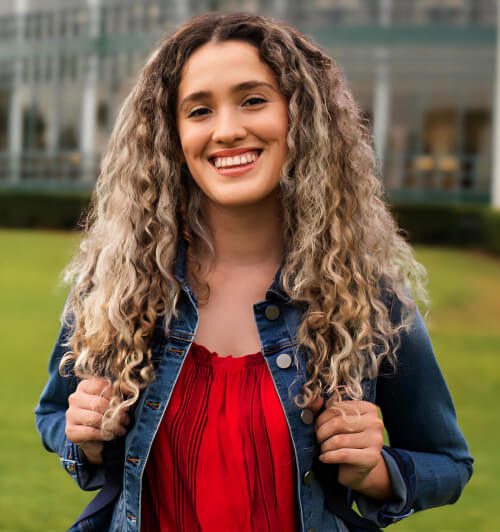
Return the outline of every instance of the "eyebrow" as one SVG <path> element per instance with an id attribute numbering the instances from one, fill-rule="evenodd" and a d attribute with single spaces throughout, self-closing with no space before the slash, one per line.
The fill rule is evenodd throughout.
<path id="1" fill-rule="evenodd" d="M 235 93 L 263 86 L 269 88 L 275 92 L 277 91 L 274 86 L 267 82 L 258 80 L 249 80 L 236 85 L 231 88 L 231 93 Z M 210 97 L 212 93 L 209 91 L 197 91 L 186 96 L 182 101 L 180 105 L 180 110 L 183 110 L 187 103 L 192 101 Z"/>

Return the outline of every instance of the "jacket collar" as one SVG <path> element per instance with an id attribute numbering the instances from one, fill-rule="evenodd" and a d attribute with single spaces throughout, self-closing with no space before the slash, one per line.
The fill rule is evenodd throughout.
<path id="1" fill-rule="evenodd" d="M 284 264 L 286 256 L 286 251 L 282 257 L 280 264 L 276 273 L 273 281 L 271 285 L 268 289 L 266 293 L 266 299 L 270 299 L 273 295 L 285 302 L 290 302 L 291 300 L 290 298 L 283 290 L 280 277 Z"/>

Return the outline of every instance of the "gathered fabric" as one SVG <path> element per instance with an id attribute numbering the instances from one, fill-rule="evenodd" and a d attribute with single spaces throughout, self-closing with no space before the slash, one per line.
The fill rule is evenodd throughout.
<path id="1" fill-rule="evenodd" d="M 293 447 L 284 412 L 271 375 L 261 352 L 235 357 L 222 357 L 199 344 L 193 342 L 180 373 L 152 446 L 143 477 L 141 513 L 142 532 L 186 531 L 220 532 L 297 531 Z"/>

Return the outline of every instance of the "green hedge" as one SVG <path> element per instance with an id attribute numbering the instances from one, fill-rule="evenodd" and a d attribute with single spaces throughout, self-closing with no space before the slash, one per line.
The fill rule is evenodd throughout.
<path id="1" fill-rule="evenodd" d="M 487 206 L 475 205 L 398 204 L 390 207 L 392 212 L 401 227 L 405 230 L 408 240 L 413 243 L 449 245 L 480 248 L 500 256 L 500 210 L 494 210 Z"/>
<path id="2" fill-rule="evenodd" d="M 59 192 L 38 190 L 0 190 L 0 227 L 14 227 L 77 229 L 81 215 L 88 207 L 90 196 L 88 192 L 82 191 L 63 191 Z"/>
<path id="3" fill-rule="evenodd" d="M 484 232 L 483 236 L 484 248 L 493 253 L 500 256 L 500 211 L 486 210 L 483 212 L 484 228 Z"/>
<path id="4" fill-rule="evenodd" d="M 390 207 L 399 224 L 405 231 L 410 242 L 417 243 L 479 247 L 500 256 L 500 212 L 481 205 L 407 204 L 398 203 Z M 90 195 L 89 190 L 18 190 L 0 189 L 0 227 L 25 227 L 48 228 L 77 229 L 79 220 L 88 207 Z"/>
<path id="5" fill-rule="evenodd" d="M 464 246 L 477 243 L 482 240 L 482 234 L 484 230 L 484 219 L 485 207 L 469 205 L 403 204 L 391 205 L 391 210 L 399 224 L 408 234 L 408 239 L 413 242 L 432 244 L 450 244 Z"/>

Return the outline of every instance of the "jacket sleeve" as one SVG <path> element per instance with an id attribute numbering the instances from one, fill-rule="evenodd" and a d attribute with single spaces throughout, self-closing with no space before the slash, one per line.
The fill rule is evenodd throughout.
<path id="1" fill-rule="evenodd" d="M 64 353 L 70 349 L 62 345 L 66 341 L 72 322 L 68 319 L 61 327 L 49 361 L 49 378 L 42 393 L 38 404 L 35 409 L 36 427 L 41 436 L 43 445 L 47 450 L 58 454 L 64 468 L 83 490 L 94 490 L 100 488 L 104 483 L 104 471 L 101 465 L 90 464 L 79 447 L 68 439 L 65 434 L 65 414 L 68 407 L 68 396 L 74 392 L 77 386 L 77 378 L 73 375 L 62 377 L 59 373 L 59 363 Z"/>
<path id="2" fill-rule="evenodd" d="M 397 353 L 397 368 L 392 374 L 378 377 L 376 403 L 380 407 L 390 444 L 383 449 L 383 455 L 389 467 L 389 472 L 396 489 L 399 499 L 384 504 L 354 492 L 354 497 L 362 514 L 380 526 L 386 526 L 414 512 L 456 502 L 472 474 L 473 459 L 470 455 L 463 435 L 458 425 L 454 406 L 448 389 L 435 357 L 432 345 L 422 317 L 418 310 L 409 330 L 402 333 L 400 346 Z M 398 324 L 401 319 L 401 302 L 394 296 L 391 306 L 391 321 Z M 404 482 L 404 489 L 400 482 L 401 478 Z"/>

